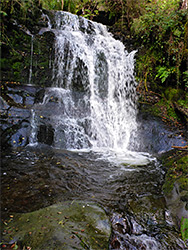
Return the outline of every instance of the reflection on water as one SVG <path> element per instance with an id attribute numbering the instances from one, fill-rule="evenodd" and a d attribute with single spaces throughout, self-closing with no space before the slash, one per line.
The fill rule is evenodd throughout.
<path id="1" fill-rule="evenodd" d="M 4 217 L 13 212 L 27 212 L 51 205 L 60 201 L 73 200 L 78 200 L 93 201 L 104 207 L 108 215 L 112 218 L 113 234 L 114 239 L 118 239 L 123 248 L 121 249 L 139 249 L 141 248 L 131 248 L 131 246 L 138 247 L 140 243 L 151 246 L 151 249 L 166 249 L 158 247 L 162 244 L 159 238 L 169 232 L 171 239 L 167 245 L 174 241 L 180 242 L 171 224 L 167 224 L 165 216 L 165 201 L 161 192 L 161 187 L 163 179 L 163 173 L 158 162 L 153 159 L 147 164 L 136 164 L 132 165 L 125 163 L 114 163 L 100 159 L 98 154 L 91 152 L 73 152 L 65 150 L 55 149 L 51 147 L 42 145 L 36 147 L 27 147 L 24 149 L 18 149 L 5 155 L 2 160 L 2 179 L 1 183 L 2 189 L 2 199 L 1 201 L 2 215 Z M 130 233 L 127 228 L 123 234 L 118 230 L 121 220 L 126 220 L 132 225 Z"/>
<path id="2" fill-rule="evenodd" d="M 74 152 L 52 148 L 47 146 L 42 146 L 38 145 L 38 147 L 29 147 L 15 151 L 3 158 L 2 172 L 3 176 L 2 184 L 3 192 L 6 192 L 4 199 L 6 206 L 11 211 L 17 211 L 18 207 L 14 208 L 17 203 L 23 201 L 31 196 L 37 202 L 32 202 L 33 209 L 30 204 L 29 207 L 20 206 L 19 211 L 33 210 L 37 207 L 49 204 L 55 200 L 80 199 L 93 199 L 105 205 L 120 200 L 124 197 L 129 196 L 139 196 L 140 193 L 147 193 L 150 186 L 150 194 L 155 193 L 159 191 L 156 187 L 160 186 L 162 179 L 160 167 L 156 167 L 156 161 L 150 161 L 150 164 L 143 165 L 142 158 L 140 164 L 136 158 L 131 158 L 136 160 L 132 166 L 126 162 L 119 164 L 118 162 L 106 161 L 100 158 L 99 154 L 91 152 Z M 45 204 L 38 204 L 38 196 L 39 192 Z M 13 200 L 11 205 L 9 199 Z M 138 181 L 141 185 L 138 187 Z M 24 189 L 28 189 L 25 193 Z"/>

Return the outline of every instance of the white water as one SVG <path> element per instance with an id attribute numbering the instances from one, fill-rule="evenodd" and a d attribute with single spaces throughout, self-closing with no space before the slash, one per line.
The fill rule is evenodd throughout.
<path id="1" fill-rule="evenodd" d="M 28 85 L 32 84 L 31 83 L 32 75 L 33 59 L 33 41 L 34 37 L 31 33 L 31 48 L 30 63 L 29 76 Z"/>
<path id="2" fill-rule="evenodd" d="M 34 111 L 35 110 L 31 109 L 31 132 L 30 141 L 30 145 L 33 146 L 37 144 L 37 137 L 36 139 L 37 131 L 36 116 Z"/>
<path id="3" fill-rule="evenodd" d="M 55 17 L 55 24 L 48 26 L 56 34 L 55 53 L 55 60 L 53 70 L 53 87 L 47 90 L 42 104 L 43 110 L 49 110 L 48 115 L 53 127 L 55 130 L 54 146 L 71 150 L 79 150 L 86 151 L 91 150 L 99 153 L 110 160 L 121 159 L 126 163 L 139 164 L 144 164 L 148 162 L 148 155 L 129 151 L 129 144 L 133 138 L 131 138 L 137 129 L 136 114 L 137 116 L 136 101 L 136 82 L 134 78 L 134 56 L 136 51 L 128 53 L 122 43 L 114 39 L 105 26 L 68 13 L 58 11 Z M 50 106 L 50 102 L 53 102 L 53 106 Z"/>

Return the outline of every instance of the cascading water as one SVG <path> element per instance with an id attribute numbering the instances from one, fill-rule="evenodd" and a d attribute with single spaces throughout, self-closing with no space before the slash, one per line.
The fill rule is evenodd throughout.
<path id="1" fill-rule="evenodd" d="M 32 68 L 33 64 L 32 66 L 33 62 L 33 40 L 34 36 L 31 34 L 30 33 L 31 37 L 31 57 L 30 62 L 29 77 L 28 84 L 30 85 L 31 84 L 32 74 Z"/>
<path id="2" fill-rule="evenodd" d="M 105 154 L 109 157 L 113 157 L 117 158 L 117 154 L 122 157 L 126 162 L 127 157 L 135 160 L 135 153 L 127 151 L 133 132 L 137 130 L 136 115 L 136 83 L 134 79 L 134 56 L 136 51 L 129 53 L 126 51 L 124 45 L 119 41 L 115 40 L 104 25 L 89 21 L 81 17 L 69 13 L 58 11 L 55 15 L 55 23 L 48 28 L 56 34 L 55 51 L 55 58 L 53 72 L 53 82 L 52 87 L 47 90 L 42 104 L 40 108 L 45 112 L 45 108 L 52 113 L 48 119 L 55 131 L 53 144 L 55 147 L 64 148 L 71 150 L 91 150 Z M 136 153 L 136 158 L 145 159 L 143 155 Z"/>
<path id="3" fill-rule="evenodd" d="M 35 114 L 32 108 L 31 111 L 31 132 L 30 141 L 30 145 L 35 145 L 37 142 L 36 133 L 37 131 L 36 132 L 37 126 L 35 122 L 36 118 L 35 120 Z"/>

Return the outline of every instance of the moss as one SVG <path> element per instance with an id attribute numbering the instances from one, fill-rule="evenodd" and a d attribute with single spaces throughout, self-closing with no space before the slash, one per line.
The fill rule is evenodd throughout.
<path id="1" fill-rule="evenodd" d="M 20 71 L 22 64 L 21 62 L 15 62 L 12 66 L 13 70 L 19 70 Z"/>
<path id="2" fill-rule="evenodd" d="M 183 218 L 182 216 L 181 225 L 181 230 L 182 238 L 184 241 L 188 240 L 188 219 L 187 218 Z"/>
<path id="3" fill-rule="evenodd" d="M 169 116 L 171 119 L 176 120 L 180 120 L 177 114 L 176 113 L 172 102 L 168 101 L 169 102 L 166 102 L 167 116 Z"/>
<path id="4" fill-rule="evenodd" d="M 176 128 L 182 128 L 182 127 L 184 123 L 183 123 L 181 114 L 177 111 L 177 105 L 171 101 L 165 99 L 167 98 L 163 97 L 157 102 L 151 105 L 145 106 L 144 104 L 143 109 L 144 110 L 140 109 L 144 112 L 148 112 L 157 117 L 161 118 L 163 122 L 167 123 L 166 124 Z M 185 100 L 181 99 L 183 101 L 180 103 L 185 103 L 187 102 Z M 142 100 L 141 99 L 141 103 L 145 102 Z M 184 105 L 185 108 L 187 104 Z M 145 103 L 147 104 L 147 102 Z M 148 103 L 149 105 L 149 102 Z"/>
<path id="5" fill-rule="evenodd" d="M 177 169 L 181 174 L 181 175 L 178 180 L 179 185 L 180 183 L 180 188 L 184 190 L 188 190 L 188 166 L 187 168 L 188 164 L 188 155 L 186 156 L 185 156 L 181 158 L 177 161 Z"/>
<path id="6" fill-rule="evenodd" d="M 9 68 L 9 60 L 6 58 L 0 58 L 1 71 L 2 70 Z"/>
<path id="7" fill-rule="evenodd" d="M 169 89 L 168 87 L 165 91 L 165 95 L 166 99 L 172 102 L 175 101 L 175 102 L 179 100 L 184 95 L 184 91 L 183 90 L 169 87 Z"/>
<path id="8" fill-rule="evenodd" d="M 6 18 L 3 18 L 2 41 L 2 52 L 1 56 L 2 80 L 5 81 L 9 81 L 20 82 L 26 84 L 29 80 L 30 71 L 31 67 L 31 49 L 33 44 L 32 65 L 32 74 L 31 81 L 33 85 L 43 85 L 50 84 L 51 77 L 52 73 L 52 68 L 49 69 L 50 62 L 53 61 L 54 55 L 53 46 L 54 38 L 54 34 L 49 32 L 44 33 L 43 35 L 39 35 L 39 30 L 44 27 L 47 27 L 47 21 L 42 17 L 42 13 L 39 9 L 40 7 L 38 2 L 23 2 L 21 5 L 19 1 L 12 1 L 10 5 L 4 0 L 2 8 L 7 14 Z M 33 41 L 31 35 L 33 33 Z"/>
<path id="9" fill-rule="evenodd" d="M 164 165 L 167 169 L 167 173 L 165 178 L 165 182 L 163 186 L 163 191 L 166 195 L 171 192 L 173 188 L 175 183 L 178 183 L 180 188 L 180 191 L 185 190 L 187 191 L 188 189 L 188 167 L 187 169 L 188 161 L 188 156 L 183 154 L 185 154 L 186 153 L 180 151 L 179 154 L 175 153 L 175 156 L 171 155 L 164 160 Z"/>
<path id="10" fill-rule="evenodd" d="M 178 100 L 177 101 L 178 104 L 183 107 L 186 108 L 188 107 L 188 92 L 187 94 L 186 92 L 185 97 L 184 99 L 181 98 Z"/>
<path id="11" fill-rule="evenodd" d="M 22 31 L 15 27 L 15 30 L 10 32 L 9 44 L 3 45 L 2 52 L 1 62 L 2 70 L 2 80 L 9 81 L 21 82 L 26 84 L 29 79 L 29 74 L 31 66 L 31 37 Z M 54 38 L 54 34 L 51 32 L 47 32 L 43 36 L 35 35 L 33 41 L 32 67 L 32 84 L 42 85 L 48 83 L 49 85 L 51 78 L 52 72 L 52 68 L 49 67 L 50 63 L 54 58 L 53 44 Z"/>
<path id="12" fill-rule="evenodd" d="M 18 239 L 24 247 L 29 245 L 32 249 L 62 249 L 62 245 L 64 245 L 64 249 L 107 249 L 111 231 L 110 222 L 103 209 L 91 202 L 71 201 L 53 205 L 36 211 L 31 213 L 19 214 L 11 215 L 11 219 L 7 223 L 3 225 L 4 231 L 3 238 L 3 242 L 9 242 L 13 239 Z"/>

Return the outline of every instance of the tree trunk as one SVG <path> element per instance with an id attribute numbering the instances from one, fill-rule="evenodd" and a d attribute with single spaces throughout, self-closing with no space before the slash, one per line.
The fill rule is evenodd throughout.
<path id="1" fill-rule="evenodd" d="M 64 4 L 64 0 L 61 0 L 61 8 L 63 11 Z"/>

